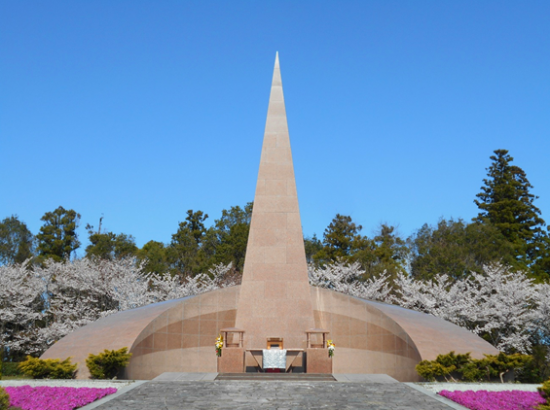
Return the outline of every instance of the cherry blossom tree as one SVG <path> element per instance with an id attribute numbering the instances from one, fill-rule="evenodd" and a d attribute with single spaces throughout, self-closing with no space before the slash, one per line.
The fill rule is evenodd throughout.
<path id="1" fill-rule="evenodd" d="M 308 272 L 310 285 L 326 288 L 357 297 L 365 299 L 381 301 L 387 301 L 391 289 L 389 283 L 388 276 L 385 272 L 378 277 L 369 279 L 365 281 L 361 281 L 365 273 L 358 261 L 350 264 L 343 262 L 338 262 L 331 264 L 327 264 L 318 268 L 312 264 L 308 265 Z"/>
<path id="2" fill-rule="evenodd" d="M 48 259 L 42 266 L 14 265 L 0 266 L 0 277 L 2 285 L 0 289 L 0 341 L 12 351 L 38 354 L 44 351 L 53 343 L 74 330 L 98 319 L 120 311 L 131 309 L 157 302 L 189 296 L 233 284 L 227 277 L 232 265 L 219 264 L 210 269 L 208 273 L 184 278 L 176 276 L 145 273 L 143 265 L 136 266 L 132 259 L 110 260 L 92 260 L 85 258 L 71 262 L 58 262 Z"/>
<path id="3" fill-rule="evenodd" d="M 472 272 L 468 279 L 452 282 L 447 275 L 436 275 L 432 281 L 419 282 L 403 274 L 399 275 L 396 284 L 396 295 L 392 297 L 392 302 L 401 306 L 437 316 L 463 327 L 483 337 L 500 350 L 507 352 L 517 352 L 526 353 L 530 348 L 533 334 L 536 330 L 535 325 L 541 314 L 537 300 L 538 289 L 523 272 L 511 272 L 508 268 L 501 265 L 485 266 L 482 274 Z"/>
<path id="4" fill-rule="evenodd" d="M 464 293 L 468 287 L 468 283 L 459 281 L 454 281 L 446 274 L 434 276 L 433 281 L 427 281 L 415 280 L 410 276 L 400 273 L 397 277 L 394 288 L 395 294 L 391 296 L 391 303 L 404 307 L 436 316 L 452 322 L 464 327 L 469 327 L 469 318 L 471 313 L 475 308 L 473 301 L 463 297 Z"/>
<path id="5" fill-rule="evenodd" d="M 541 344 L 548 346 L 549 350 L 548 362 L 550 362 L 550 284 L 546 283 L 537 285 L 537 291 L 534 296 L 536 302 L 538 314 L 535 324 L 535 339 Z"/>
<path id="6" fill-rule="evenodd" d="M 0 345 L 11 353 L 41 353 L 57 340 L 78 328 L 110 314 L 158 302 L 185 297 L 235 284 L 231 265 L 217 264 L 206 273 L 185 277 L 147 273 L 142 265 L 136 266 L 133 259 L 109 260 L 91 260 L 86 258 L 69 262 L 46 261 L 42 266 L 30 266 L 29 263 L 0 266 Z M 499 349 L 508 352 L 528 352 L 533 343 L 550 346 L 550 284 L 535 284 L 523 272 L 514 272 L 501 265 L 486 266 L 481 274 L 473 272 L 466 279 L 455 281 L 444 274 L 436 275 L 429 281 L 416 280 L 404 273 L 399 273 L 394 281 L 385 273 L 364 281 L 365 272 L 358 263 L 335 262 L 321 267 L 308 265 L 310 284 L 365 299 L 386 302 L 440 317 L 467 329 L 483 337 Z"/>
<path id="7" fill-rule="evenodd" d="M 501 351 L 528 353 L 533 342 L 550 346 L 550 284 L 536 284 L 522 272 L 514 272 L 502 265 L 485 266 L 482 273 L 471 272 L 469 278 L 458 281 L 452 280 L 447 274 L 435 275 L 431 281 L 416 280 L 404 273 L 398 274 L 394 283 L 390 284 L 388 276 L 382 275 L 376 279 L 363 282 L 359 280 L 364 273 L 358 264 L 334 263 L 321 267 L 309 266 L 310 283 L 315 286 L 319 286 L 366 299 L 383 301 L 439 317 L 465 328 L 483 337 Z"/>
<path id="8" fill-rule="evenodd" d="M 44 304 L 44 298 L 45 286 L 41 279 L 26 262 L 22 264 L 0 266 L 0 361 L 2 359 L 5 349 L 24 350 L 29 340 L 36 323 L 42 319 L 42 311 Z"/>
<path id="9" fill-rule="evenodd" d="M 493 265 L 484 267 L 484 274 L 473 274 L 473 285 L 465 296 L 469 296 L 477 302 L 478 308 L 471 314 L 476 323 L 474 332 L 487 338 L 487 340 L 500 350 L 507 352 L 514 352 L 527 353 L 531 346 L 533 332 L 538 331 L 535 327 L 541 313 L 537 304 L 537 298 L 538 288 L 533 285 L 533 281 L 522 272 L 512 272 L 507 268 L 501 265 Z"/>

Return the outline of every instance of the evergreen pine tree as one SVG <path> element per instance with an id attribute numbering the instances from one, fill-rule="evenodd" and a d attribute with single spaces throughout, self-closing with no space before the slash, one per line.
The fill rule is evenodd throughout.
<path id="1" fill-rule="evenodd" d="M 483 180 L 484 184 L 481 188 L 482 192 L 476 195 L 478 199 L 474 201 L 480 210 L 480 212 L 474 221 L 493 224 L 499 230 L 512 246 L 517 260 L 523 267 L 533 268 L 532 274 L 540 279 L 550 278 L 550 271 L 545 271 L 541 266 L 540 261 L 547 258 L 549 242 L 544 220 L 540 216 L 541 212 L 534 204 L 534 200 L 538 198 L 530 192 L 533 187 L 528 180 L 525 172 L 519 167 L 511 164 L 513 159 L 506 150 L 501 149 L 494 151 L 495 155 L 489 157 L 493 162 L 488 169 L 488 178 Z"/>
<path id="2" fill-rule="evenodd" d="M 56 210 L 46 213 L 41 219 L 44 223 L 36 237 L 38 241 L 38 246 L 39 260 L 50 258 L 56 261 L 70 260 L 70 255 L 80 247 L 80 242 L 76 231 L 80 218 L 80 214 L 71 209 L 66 211 L 61 205 Z"/>
<path id="3" fill-rule="evenodd" d="M 352 253 L 355 247 L 355 242 L 361 238 L 359 234 L 363 226 L 355 224 L 352 220 L 351 216 L 337 214 L 325 230 L 323 238 L 323 248 L 313 256 L 313 260 L 317 263 L 327 263 L 339 261 L 349 261 Z"/>
<path id="4" fill-rule="evenodd" d="M 355 251 L 352 259 L 360 262 L 362 267 L 365 271 L 365 275 L 364 279 L 374 278 L 385 272 L 390 278 L 394 279 L 399 272 L 404 272 L 409 250 L 406 241 L 401 238 L 397 233 L 395 227 L 385 224 L 381 224 L 378 229 L 376 234 L 372 240 L 364 236 L 355 241 Z"/>
<path id="5" fill-rule="evenodd" d="M 452 280 L 461 280 L 467 277 L 473 272 L 482 273 L 484 266 L 499 262 L 507 265 L 516 266 L 515 254 L 511 245 L 498 228 L 488 223 L 475 222 L 468 224 L 462 220 L 440 219 L 436 226 L 425 224 L 408 239 L 411 249 L 411 274 L 415 279 L 432 280 L 438 274 L 447 274 Z"/>
<path id="6" fill-rule="evenodd" d="M 29 230 L 24 222 L 20 221 L 16 215 L 13 215 L 0 221 L 0 264 L 5 264 L 22 263 L 27 259 L 33 257 L 35 245 L 35 237 Z"/>
<path id="7" fill-rule="evenodd" d="M 178 231 L 172 235 L 172 240 L 170 245 L 171 251 L 175 256 L 175 262 L 173 266 L 172 272 L 184 275 L 195 275 L 203 271 L 204 259 L 204 253 L 201 249 L 207 230 L 204 224 L 209 215 L 199 211 L 188 210 L 185 221 L 179 223 Z"/>

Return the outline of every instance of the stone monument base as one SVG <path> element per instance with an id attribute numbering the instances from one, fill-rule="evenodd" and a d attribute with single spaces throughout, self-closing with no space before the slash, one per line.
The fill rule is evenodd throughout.
<path id="1" fill-rule="evenodd" d="M 221 357 L 218 358 L 218 365 L 217 365 L 219 373 L 239 373 L 244 372 L 244 348 L 226 348 L 228 349 L 223 349 Z"/>
<path id="2" fill-rule="evenodd" d="M 328 353 L 328 349 L 308 348 L 306 351 L 306 373 L 327 374 L 332 374 L 332 358 L 329 357 Z"/>

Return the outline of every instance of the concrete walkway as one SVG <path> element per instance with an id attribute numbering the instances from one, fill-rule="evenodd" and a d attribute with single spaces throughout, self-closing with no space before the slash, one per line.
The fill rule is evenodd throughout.
<path id="1" fill-rule="evenodd" d="M 216 374 L 184 374 L 172 373 L 162 375 L 156 380 L 144 383 L 96 407 L 97 410 L 181 410 L 185 409 L 210 410 L 216 409 L 241 410 L 345 409 L 400 410 L 448 410 L 460 408 L 445 403 L 419 390 L 398 382 L 385 375 L 338 375 L 337 381 L 329 382 L 301 381 L 212 381 Z"/>

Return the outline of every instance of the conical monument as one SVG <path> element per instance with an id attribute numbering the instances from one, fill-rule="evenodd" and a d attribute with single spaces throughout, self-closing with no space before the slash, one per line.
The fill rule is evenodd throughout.
<path id="1" fill-rule="evenodd" d="M 314 318 L 310 295 L 306 259 L 286 114 L 278 55 L 275 62 L 261 157 L 240 294 L 235 327 L 246 330 L 245 348 L 264 348 L 268 337 L 284 337 L 284 346 L 290 348 L 305 348 L 305 331 L 314 327 Z"/>
<path id="2" fill-rule="evenodd" d="M 85 364 L 88 354 L 127 347 L 132 354 L 130 362 L 119 378 L 142 380 L 152 379 L 166 372 L 188 372 L 247 371 L 265 371 L 261 350 L 276 346 L 287 352 L 285 371 L 387 374 L 401 381 L 420 381 L 414 367 L 422 360 L 434 360 L 438 354 L 470 352 L 474 359 L 499 352 L 484 340 L 464 329 L 436 317 L 395 306 L 366 300 L 309 285 L 303 239 L 278 55 L 274 69 L 261 157 L 242 282 L 241 286 L 235 286 L 121 312 L 98 320 L 77 330 L 61 339 L 43 354 L 42 358 L 65 358 L 71 356 L 78 365 L 78 378 L 90 377 Z M 334 358 L 329 359 L 325 343 L 310 341 L 310 335 L 321 332 L 334 340 L 337 348 Z M 215 355 L 214 342 L 220 333 L 229 334 L 220 359 Z"/>

